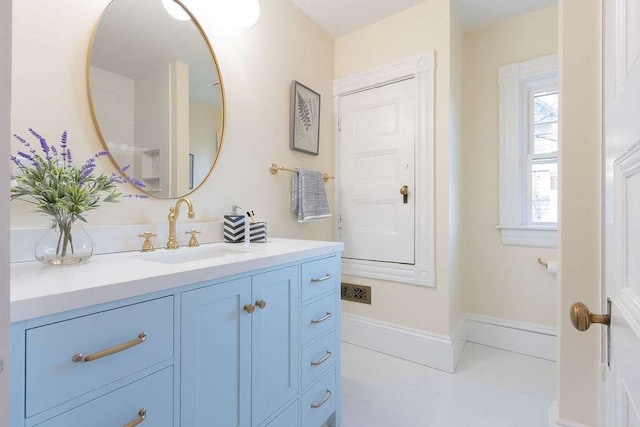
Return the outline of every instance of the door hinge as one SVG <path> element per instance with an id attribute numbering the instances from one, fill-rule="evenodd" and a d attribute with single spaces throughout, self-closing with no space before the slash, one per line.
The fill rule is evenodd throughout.
<path id="1" fill-rule="evenodd" d="M 338 130 L 338 132 L 341 132 L 342 130 L 342 117 L 339 117 L 338 120 L 337 124 Z"/>

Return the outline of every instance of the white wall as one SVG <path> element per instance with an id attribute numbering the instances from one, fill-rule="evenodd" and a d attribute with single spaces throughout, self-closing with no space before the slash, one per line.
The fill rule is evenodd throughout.
<path id="1" fill-rule="evenodd" d="M 222 112 L 220 107 L 202 104 L 191 103 L 189 107 L 190 128 L 189 130 L 190 140 L 189 153 L 194 155 L 194 185 L 198 185 L 206 176 L 215 158 L 217 132 L 221 130 L 222 120 Z"/>
<path id="2" fill-rule="evenodd" d="M 577 332 L 570 323 L 569 306 L 580 300 L 596 312 L 601 306 L 601 232 L 602 132 L 601 13 L 601 0 L 561 0 L 560 5 L 560 107 L 561 111 L 560 194 L 561 199 L 560 268 L 561 295 L 559 304 L 555 308 L 559 311 L 560 345 L 558 369 L 559 375 L 559 412 L 561 418 L 592 426 L 597 425 L 597 391 L 601 328 L 593 328 L 586 332 Z"/>
<path id="3" fill-rule="evenodd" d="M 96 117 L 100 123 L 102 133 L 110 153 L 121 166 L 130 165 L 134 176 L 141 176 L 135 171 L 134 162 L 134 127 L 135 121 L 134 112 L 135 108 L 134 103 L 134 80 L 130 78 L 113 73 L 91 65 L 91 78 L 90 83 Z"/>
<path id="4" fill-rule="evenodd" d="M 5 369 L 0 374 L 0 425 L 5 426 L 9 424 L 9 373 L 8 365 L 9 335 L 9 248 L 8 244 L 1 244 L 0 249 L 0 355 L 5 355 Z M 6 59 L 11 57 L 11 35 L 12 24 L 11 17 L 12 1 L 0 2 L 0 58 L 5 58 L 0 63 L 0 138 L 9 138 L 10 132 L 11 77 L 11 61 Z M 0 237 L 4 243 L 9 241 L 9 181 L 0 179 Z M 6 159 L 0 165 L 0 176 L 6 177 L 10 174 L 8 158 L 8 144 L 0 144 L 0 158 Z"/>
<path id="5" fill-rule="evenodd" d="M 519 16 L 476 30 L 465 33 L 464 40 L 463 167 L 463 222 L 462 226 L 463 286 L 464 311 L 493 317 L 552 326 L 556 326 L 556 317 L 558 285 L 555 278 L 544 270 L 537 262 L 538 257 L 548 260 L 557 260 L 557 250 L 502 245 L 500 232 L 496 227 L 499 222 L 499 106 L 498 66 L 556 53 L 558 49 L 558 8 L 553 7 Z"/>
<path id="6" fill-rule="evenodd" d="M 199 19 L 213 46 L 220 66 L 227 102 L 225 139 L 220 160 L 214 173 L 203 186 L 191 196 L 198 222 L 221 220 L 234 204 L 253 209 L 260 218 L 268 221 L 271 236 L 330 240 L 333 236 L 331 220 L 301 225 L 289 212 L 290 174 L 270 175 L 268 167 L 272 161 L 289 167 L 300 166 L 334 173 L 332 84 L 334 69 L 334 43 L 331 37 L 318 27 L 288 0 L 261 1 L 262 12 L 258 24 L 247 30 L 220 30 L 208 2 L 185 0 L 184 2 Z M 26 136 L 28 127 L 33 127 L 55 143 L 64 129 L 69 131 L 69 142 L 77 159 L 84 158 L 102 149 L 90 116 L 86 92 L 86 59 L 89 39 L 96 23 L 108 0 L 81 2 L 73 0 L 32 0 L 14 2 L 14 23 L 13 94 L 11 131 Z M 295 78 L 322 94 L 320 156 L 314 157 L 288 149 L 290 83 Z M 164 200 L 127 200 L 119 204 L 105 205 L 87 216 L 91 225 L 164 222 L 171 202 Z M 11 227 L 45 226 L 47 221 L 30 212 L 28 204 L 16 201 L 11 204 Z M 327 184 L 329 200 L 333 200 L 333 181 Z M 110 172 L 110 162 L 104 161 L 100 165 Z"/>
<path id="7" fill-rule="evenodd" d="M 436 103 L 435 124 L 435 170 L 436 288 L 431 288 L 344 276 L 343 281 L 372 286 L 373 304 L 369 305 L 343 302 L 344 312 L 446 335 L 450 333 L 450 276 L 449 183 L 450 161 L 449 132 L 450 100 L 450 13 L 451 5 L 449 0 L 428 0 L 414 7 L 357 31 L 336 39 L 335 50 L 335 76 L 339 78 L 388 64 L 406 57 L 435 49 L 436 53 L 435 92 Z"/>
<path id="8" fill-rule="evenodd" d="M 141 167 L 133 171 L 145 181 L 147 191 L 162 197 L 167 197 L 171 194 L 172 186 L 171 178 L 173 173 L 171 158 L 172 153 L 170 149 L 172 140 L 172 132 L 174 128 L 172 113 L 172 104 L 171 81 L 172 75 L 171 64 L 166 64 L 142 76 L 134 81 L 134 121 L 135 125 L 134 132 L 134 142 L 136 150 L 159 150 L 159 183 L 155 179 L 145 180 L 148 175 L 150 169 L 143 165 L 148 161 L 147 154 L 142 154 Z"/>

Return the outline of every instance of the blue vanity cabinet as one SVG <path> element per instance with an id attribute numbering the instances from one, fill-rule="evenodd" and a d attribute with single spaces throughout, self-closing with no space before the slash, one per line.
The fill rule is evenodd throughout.
<path id="1" fill-rule="evenodd" d="M 257 426 L 272 414 L 297 395 L 299 387 L 299 358 L 298 317 L 300 300 L 299 296 L 300 288 L 298 276 L 298 265 L 252 276 L 252 289 L 253 299 L 256 309 L 252 316 L 252 425 Z"/>
<path id="2" fill-rule="evenodd" d="M 218 426 L 223 427 L 249 427 L 251 423 L 251 314 L 244 309 L 245 305 L 251 304 L 251 278 L 247 277 L 229 282 L 216 284 L 183 293 L 181 308 L 181 374 L 180 391 L 181 413 L 181 426 L 198 427 Z"/>
<path id="3" fill-rule="evenodd" d="M 216 427 L 257 426 L 298 394 L 299 386 L 299 354 L 298 331 L 299 295 L 298 266 L 292 266 L 225 283 L 214 284 L 207 287 L 183 293 L 182 300 L 181 346 L 182 350 L 181 369 L 181 426 L 210 427 L 214 419 Z"/>
<path id="4" fill-rule="evenodd" d="M 161 427 L 322 427 L 328 420 L 331 427 L 340 427 L 340 295 L 339 291 L 340 263 L 339 252 L 309 258 L 296 258 L 286 263 L 265 263 L 225 277 L 216 277 L 200 282 L 175 287 L 76 309 L 14 322 L 11 331 L 11 427 L 89 426 L 94 427 L 146 425 Z"/>

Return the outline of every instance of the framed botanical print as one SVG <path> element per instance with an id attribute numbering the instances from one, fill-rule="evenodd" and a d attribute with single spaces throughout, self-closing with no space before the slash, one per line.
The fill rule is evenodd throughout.
<path id="1" fill-rule="evenodd" d="M 314 155 L 318 155 L 319 149 L 320 114 L 320 102 L 321 98 L 320 94 L 297 81 L 292 82 L 290 137 L 290 149 Z"/>

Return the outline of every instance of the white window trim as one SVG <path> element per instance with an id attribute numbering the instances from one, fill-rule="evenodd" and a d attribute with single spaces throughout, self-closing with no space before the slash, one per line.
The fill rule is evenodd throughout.
<path id="1" fill-rule="evenodd" d="M 499 165 L 500 185 L 500 223 L 498 227 L 501 231 L 503 243 L 509 245 L 556 248 L 558 240 L 557 235 L 557 225 L 532 225 L 528 223 L 527 209 L 524 196 L 528 193 L 527 177 L 523 172 L 526 168 L 526 155 L 528 151 L 528 117 L 523 115 L 522 105 L 528 92 L 529 87 L 547 83 L 558 78 L 558 56 L 556 54 L 499 67 L 500 109 L 499 113 L 500 135 L 500 161 Z"/>

